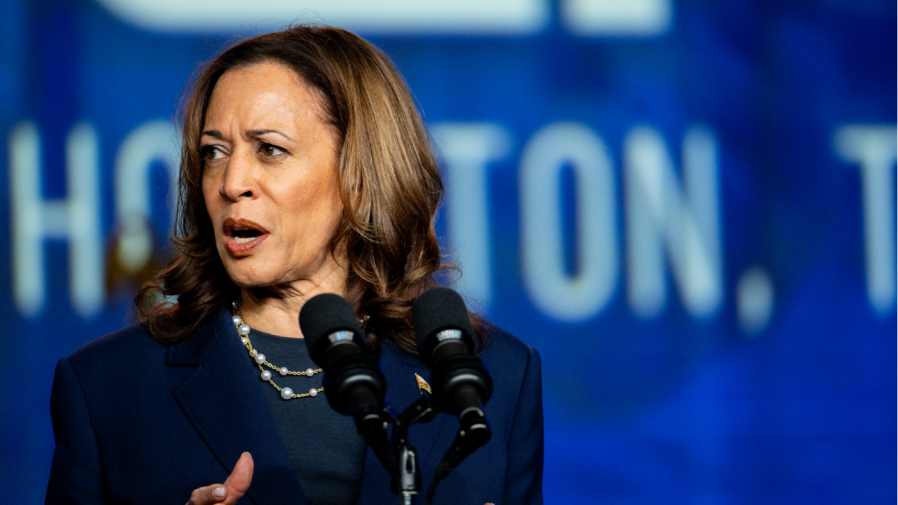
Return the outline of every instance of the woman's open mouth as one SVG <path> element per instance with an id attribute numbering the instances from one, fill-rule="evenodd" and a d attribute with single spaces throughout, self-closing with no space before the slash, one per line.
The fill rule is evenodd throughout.
<path id="1" fill-rule="evenodd" d="M 231 254 L 239 257 L 248 255 L 252 249 L 259 245 L 270 234 L 261 225 L 245 219 L 234 219 L 228 218 L 224 223 L 224 233 L 226 241 L 226 245 Z"/>

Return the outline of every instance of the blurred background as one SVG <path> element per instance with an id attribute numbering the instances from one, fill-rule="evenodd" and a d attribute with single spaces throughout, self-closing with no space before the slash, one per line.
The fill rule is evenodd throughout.
<path id="1" fill-rule="evenodd" d="M 193 69 L 239 39 L 300 22 L 329 23 L 356 31 L 386 51 L 407 80 L 441 153 L 447 192 L 438 231 L 465 273 L 457 285 L 488 318 L 537 348 L 542 355 L 546 438 L 545 493 L 547 504 L 693 504 L 896 503 L 896 4 L 877 0 L 776 1 L 630 0 L 309 0 L 68 0 L 0 0 L 0 186 L 5 185 L 0 213 L 0 300 L 5 320 L 0 348 L 0 503 L 42 504 L 54 445 L 48 401 L 55 363 L 85 343 L 133 322 L 132 296 L 166 256 L 177 162 L 174 110 Z"/>

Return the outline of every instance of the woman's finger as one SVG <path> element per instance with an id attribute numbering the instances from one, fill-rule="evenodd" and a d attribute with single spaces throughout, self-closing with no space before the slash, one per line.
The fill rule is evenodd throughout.
<path id="1" fill-rule="evenodd" d="M 250 485 L 254 469 L 254 462 L 249 452 L 244 452 L 236 463 L 233 471 L 224 484 L 215 484 L 195 489 L 186 505 L 234 505 L 246 492 Z"/>
<path id="2" fill-rule="evenodd" d="M 187 505 L 211 505 L 221 503 L 227 497 L 227 490 L 222 484 L 214 484 L 212 485 L 195 489 L 192 493 Z"/>
<path id="3" fill-rule="evenodd" d="M 244 452 L 236 463 L 233 471 L 226 481 L 225 486 L 227 489 L 227 494 L 228 504 L 234 503 L 245 494 L 251 484 L 254 468 L 254 462 L 252 457 L 249 452 Z"/>

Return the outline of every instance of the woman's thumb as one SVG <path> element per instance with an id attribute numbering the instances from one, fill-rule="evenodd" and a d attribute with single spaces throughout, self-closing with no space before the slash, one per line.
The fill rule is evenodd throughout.
<path id="1" fill-rule="evenodd" d="M 225 486 L 229 488 L 228 498 L 235 501 L 244 495 L 249 487 L 251 482 L 254 469 L 254 462 L 250 453 L 244 452 L 235 465 L 234 469 L 231 474 L 225 482 Z"/>

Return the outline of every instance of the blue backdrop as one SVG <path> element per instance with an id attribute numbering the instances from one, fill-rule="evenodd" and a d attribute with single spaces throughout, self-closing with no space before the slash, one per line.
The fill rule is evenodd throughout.
<path id="1" fill-rule="evenodd" d="M 894 503 L 896 466 L 896 110 L 895 3 L 876 1 L 529 0 L 333 2 L 121 0 L 0 0 L 0 180 L 7 196 L 1 208 L 0 293 L 6 328 L 0 343 L 0 503 L 41 504 L 54 445 L 48 407 L 54 363 L 92 339 L 130 323 L 134 290 L 164 256 L 170 222 L 170 177 L 176 140 L 172 117 L 182 88 L 195 66 L 236 40 L 298 20 L 330 22 L 357 31 L 383 49 L 406 77 L 441 152 L 447 192 L 438 230 L 466 273 L 458 285 L 487 317 L 541 350 L 546 422 L 546 503 L 589 504 Z"/>

